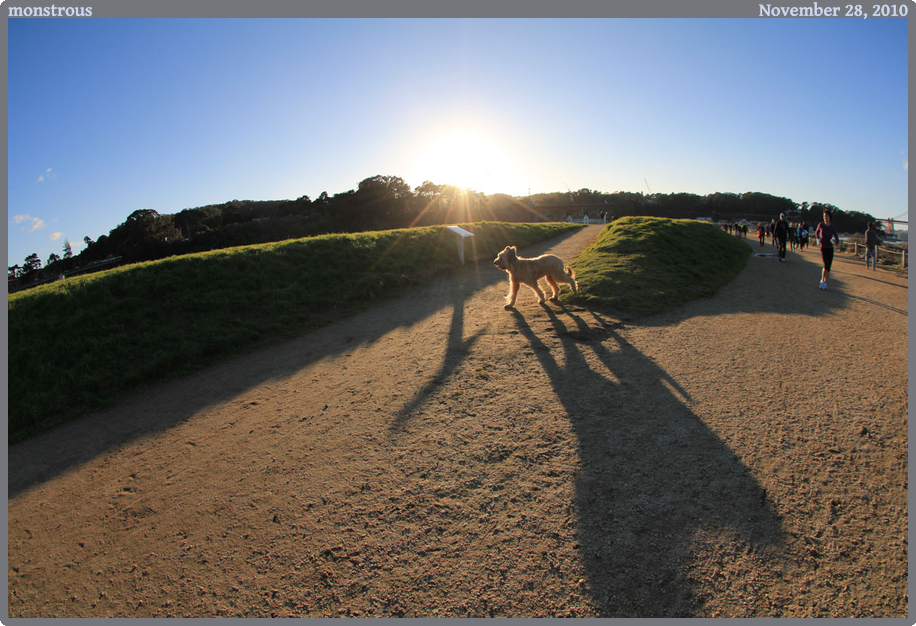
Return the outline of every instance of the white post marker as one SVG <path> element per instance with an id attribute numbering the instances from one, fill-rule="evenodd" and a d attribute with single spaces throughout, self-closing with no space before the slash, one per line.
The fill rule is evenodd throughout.
<path id="1" fill-rule="evenodd" d="M 459 260 L 462 265 L 464 264 L 464 239 L 475 235 L 457 226 L 448 226 L 445 228 L 456 234 L 458 239 L 458 248 Z"/>

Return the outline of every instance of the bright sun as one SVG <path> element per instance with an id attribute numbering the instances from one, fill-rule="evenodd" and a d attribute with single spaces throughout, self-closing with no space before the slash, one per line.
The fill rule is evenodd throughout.
<path id="1" fill-rule="evenodd" d="M 455 130 L 439 136 L 427 145 L 418 156 L 417 173 L 419 180 L 428 180 L 437 184 L 448 184 L 463 188 L 468 188 L 488 194 L 497 193 L 515 194 L 520 193 L 518 178 L 508 158 L 497 146 L 480 135 L 469 131 Z"/>

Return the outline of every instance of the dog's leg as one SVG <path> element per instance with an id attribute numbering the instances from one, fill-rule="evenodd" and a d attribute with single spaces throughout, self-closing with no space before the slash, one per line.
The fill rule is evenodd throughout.
<path id="1" fill-rule="evenodd" d="M 507 310 L 512 308 L 515 304 L 520 284 L 516 279 L 510 277 L 510 291 L 508 295 L 507 302 L 504 308 Z"/>
<path id="2" fill-rule="evenodd" d="M 544 304 L 546 298 L 544 293 L 540 287 L 537 281 L 531 283 L 524 283 L 528 286 L 537 294 L 538 298 L 538 304 Z"/>
<path id="3" fill-rule="evenodd" d="M 556 279 L 553 276 L 549 275 L 545 278 L 552 291 L 552 296 L 550 299 L 551 301 L 556 302 L 560 293 L 560 287 L 558 284 Z"/>
<path id="4" fill-rule="evenodd" d="M 566 283 L 570 284 L 571 288 L 574 293 L 577 293 L 578 287 L 574 272 L 570 267 L 566 267 L 564 278 Z"/>

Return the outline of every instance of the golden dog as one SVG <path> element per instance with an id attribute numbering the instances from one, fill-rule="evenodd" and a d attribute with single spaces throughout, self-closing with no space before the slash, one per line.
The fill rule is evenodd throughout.
<path id="1" fill-rule="evenodd" d="M 523 258 L 518 256 L 516 247 L 512 246 L 504 249 L 493 262 L 497 267 L 509 273 L 511 287 L 504 309 L 514 308 L 520 284 L 524 284 L 529 287 L 537 294 L 539 303 L 544 305 L 545 295 L 538 283 L 539 279 L 545 278 L 553 291 L 550 301 L 556 301 L 560 292 L 560 287 L 558 283 L 566 283 L 570 285 L 573 292 L 577 292 L 578 287 L 573 270 L 565 265 L 564 261 L 556 255 L 548 254 L 533 258 Z"/>

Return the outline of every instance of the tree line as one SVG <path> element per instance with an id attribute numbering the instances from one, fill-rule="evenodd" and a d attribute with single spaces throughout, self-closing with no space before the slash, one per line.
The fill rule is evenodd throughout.
<path id="1" fill-rule="evenodd" d="M 324 191 L 314 200 L 305 195 L 293 200 L 261 201 L 239 200 L 183 210 L 174 214 L 161 214 L 153 209 L 136 209 L 120 225 L 95 240 L 84 236 L 85 248 L 76 256 L 69 241 L 65 242 L 61 255 L 51 254 L 44 266 L 36 254 L 29 255 L 22 264 L 9 267 L 9 277 L 18 279 L 23 284 L 77 270 L 105 266 L 104 262 L 132 263 L 209 250 L 325 234 L 480 221 L 555 221 L 567 213 L 590 211 L 595 218 L 602 211 L 612 218 L 634 215 L 676 218 L 711 217 L 714 221 L 745 219 L 766 222 L 784 212 L 791 220 L 817 224 L 825 208 L 834 212 L 834 223 L 841 232 L 864 232 L 867 221 L 876 221 L 871 215 L 842 211 L 829 203 L 796 203 L 790 199 L 763 193 L 716 193 L 703 196 L 687 193 L 659 194 L 596 191 L 585 188 L 575 191 L 544 193 L 521 197 L 500 194 L 486 195 L 476 191 L 427 181 L 413 189 L 400 177 L 378 175 L 362 180 L 356 188 L 331 196 Z"/>

